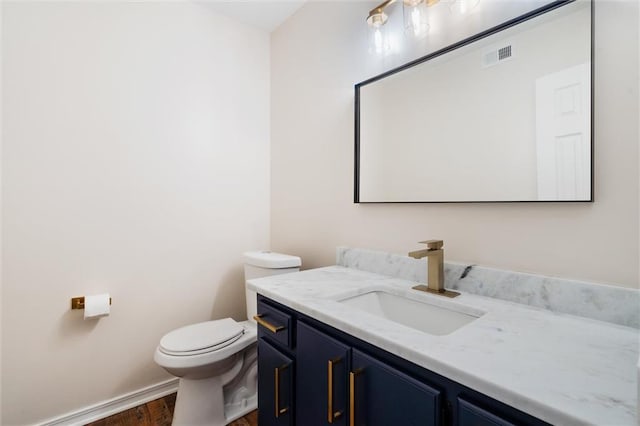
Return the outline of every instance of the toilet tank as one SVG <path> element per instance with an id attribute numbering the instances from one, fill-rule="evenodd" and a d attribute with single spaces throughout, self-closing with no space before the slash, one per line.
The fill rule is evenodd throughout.
<path id="1" fill-rule="evenodd" d="M 300 257 L 266 251 L 244 252 L 244 269 L 245 281 L 252 279 L 270 276 L 295 272 L 299 271 L 301 265 L 301 261 Z M 253 316 L 257 313 L 256 300 L 256 292 L 252 290 L 248 290 L 245 285 L 246 297 L 247 317 L 250 321 L 255 322 Z"/>

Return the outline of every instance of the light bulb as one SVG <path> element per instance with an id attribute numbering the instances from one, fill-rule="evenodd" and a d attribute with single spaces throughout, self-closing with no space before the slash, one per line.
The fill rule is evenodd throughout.
<path id="1" fill-rule="evenodd" d="M 383 38 L 382 33 L 379 27 L 374 29 L 374 46 L 375 52 L 380 55 L 383 51 Z"/>
<path id="2" fill-rule="evenodd" d="M 406 33 L 410 34 L 414 37 L 419 38 L 425 36 L 428 30 L 428 24 L 425 1 L 403 1 L 403 10 L 404 24 Z"/>
<path id="3" fill-rule="evenodd" d="M 414 35 L 418 35 L 417 32 L 420 27 L 420 14 L 416 8 L 413 8 L 412 12 L 411 13 L 411 24 L 413 28 L 414 32 Z"/>
<path id="4" fill-rule="evenodd" d="M 390 37 L 385 26 L 375 26 L 370 28 L 371 32 L 369 38 L 369 53 L 379 55 L 387 54 L 391 49 L 391 42 Z"/>
<path id="5" fill-rule="evenodd" d="M 450 8 L 453 13 L 461 14 L 462 15 L 466 14 L 476 7 L 480 0 L 454 0 L 451 5 Z"/>

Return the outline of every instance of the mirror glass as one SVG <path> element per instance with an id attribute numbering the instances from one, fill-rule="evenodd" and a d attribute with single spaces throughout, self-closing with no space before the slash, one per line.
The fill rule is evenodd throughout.
<path id="1" fill-rule="evenodd" d="M 591 1 L 578 1 L 552 5 L 422 58 L 414 62 L 356 85 L 356 151 L 355 202 L 502 202 L 525 201 L 592 201 L 592 97 L 591 92 L 592 8 Z"/>

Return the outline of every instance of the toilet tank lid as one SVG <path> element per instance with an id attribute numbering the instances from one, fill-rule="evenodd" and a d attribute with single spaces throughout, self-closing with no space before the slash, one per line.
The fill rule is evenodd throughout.
<path id="1" fill-rule="evenodd" d="M 244 253 L 244 262 L 251 265 L 266 268 L 278 269 L 285 268 L 301 267 L 301 261 L 300 257 L 267 251 L 252 251 Z"/>

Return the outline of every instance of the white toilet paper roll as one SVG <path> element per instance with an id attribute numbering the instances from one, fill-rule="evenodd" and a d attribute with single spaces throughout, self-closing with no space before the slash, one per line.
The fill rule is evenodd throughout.
<path id="1" fill-rule="evenodd" d="M 88 296 L 85 296 L 84 309 L 84 319 L 91 319 L 103 317 L 108 316 L 110 312 L 110 297 L 109 293 L 103 293 L 105 294 L 100 294 Z"/>

